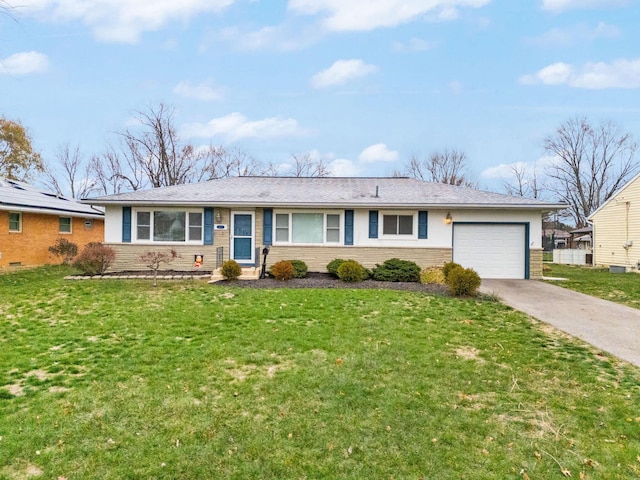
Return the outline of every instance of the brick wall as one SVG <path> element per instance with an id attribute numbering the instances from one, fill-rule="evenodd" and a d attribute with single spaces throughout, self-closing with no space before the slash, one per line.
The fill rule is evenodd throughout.
<path id="1" fill-rule="evenodd" d="M 543 249 L 535 249 L 531 248 L 529 257 L 530 261 L 530 279 L 540 279 L 543 274 Z"/>
<path id="2" fill-rule="evenodd" d="M 9 232 L 9 211 L 0 211 L 0 269 L 12 266 L 34 266 L 59 263 L 57 258 L 48 251 L 49 247 L 55 244 L 58 238 L 63 237 L 78 245 L 79 250 L 89 242 L 102 242 L 104 238 L 104 221 L 100 219 L 93 219 L 93 226 L 89 228 L 85 226 L 85 218 L 72 217 L 72 233 L 59 233 L 59 216 L 24 212 L 22 214 L 22 232 Z"/>

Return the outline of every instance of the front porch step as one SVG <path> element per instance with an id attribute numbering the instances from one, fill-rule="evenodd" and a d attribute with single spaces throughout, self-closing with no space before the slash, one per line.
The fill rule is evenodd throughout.
<path id="1" fill-rule="evenodd" d="M 239 280 L 258 280 L 260 275 L 261 269 L 257 267 L 242 267 L 242 273 L 238 279 Z M 221 269 L 217 269 L 212 272 L 211 278 L 208 283 L 214 283 L 225 279 L 221 273 Z"/>

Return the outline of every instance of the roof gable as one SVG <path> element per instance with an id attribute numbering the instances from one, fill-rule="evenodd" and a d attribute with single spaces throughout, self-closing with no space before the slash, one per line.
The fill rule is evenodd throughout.
<path id="1" fill-rule="evenodd" d="M 638 173 L 618 190 L 607 200 L 599 207 L 587 217 L 587 221 L 591 221 L 596 214 L 600 213 L 604 209 L 606 209 L 609 204 L 617 200 L 619 196 L 623 194 L 626 190 L 634 188 L 640 188 L 640 173 Z"/>

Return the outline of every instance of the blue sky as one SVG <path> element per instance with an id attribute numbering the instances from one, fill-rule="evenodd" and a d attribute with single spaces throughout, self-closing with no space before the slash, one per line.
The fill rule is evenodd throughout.
<path id="1" fill-rule="evenodd" d="M 471 175 L 483 188 L 499 190 L 513 163 L 544 166 L 543 139 L 569 118 L 584 115 L 595 123 L 610 119 L 640 137 L 640 2 L 631 0 L 159 0 L 9 0 L 15 19 L 0 15 L 0 115 L 25 124 L 44 159 L 51 159 L 63 144 L 77 146 L 87 156 L 105 151 L 114 134 L 130 125 L 135 111 L 162 102 L 175 108 L 175 122 L 183 139 L 196 145 L 221 145 L 241 148 L 263 163 L 286 164 L 292 154 L 310 153 L 327 161 L 336 176 L 387 176 L 414 156 L 423 157 L 446 148 L 467 152 Z"/>

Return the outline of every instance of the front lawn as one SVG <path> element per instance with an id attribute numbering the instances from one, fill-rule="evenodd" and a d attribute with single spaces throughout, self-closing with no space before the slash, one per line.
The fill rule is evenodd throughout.
<path id="1" fill-rule="evenodd" d="M 339 478 L 352 479 L 545 479 L 574 478 L 627 479 L 640 477 L 640 371 L 567 337 L 499 303 L 486 300 L 461 300 L 421 293 L 362 289 L 257 289 L 214 286 L 198 281 L 162 282 L 155 289 L 149 281 L 109 280 L 64 281 L 62 269 L 44 269 L 0 276 L 0 478 L 87 479 Z"/>
<path id="2" fill-rule="evenodd" d="M 610 273 L 607 268 L 596 268 L 571 265 L 545 264 L 544 276 L 563 278 L 568 280 L 549 282 L 561 286 L 593 296 L 619 303 L 635 308 L 640 308 L 640 273 Z"/>

